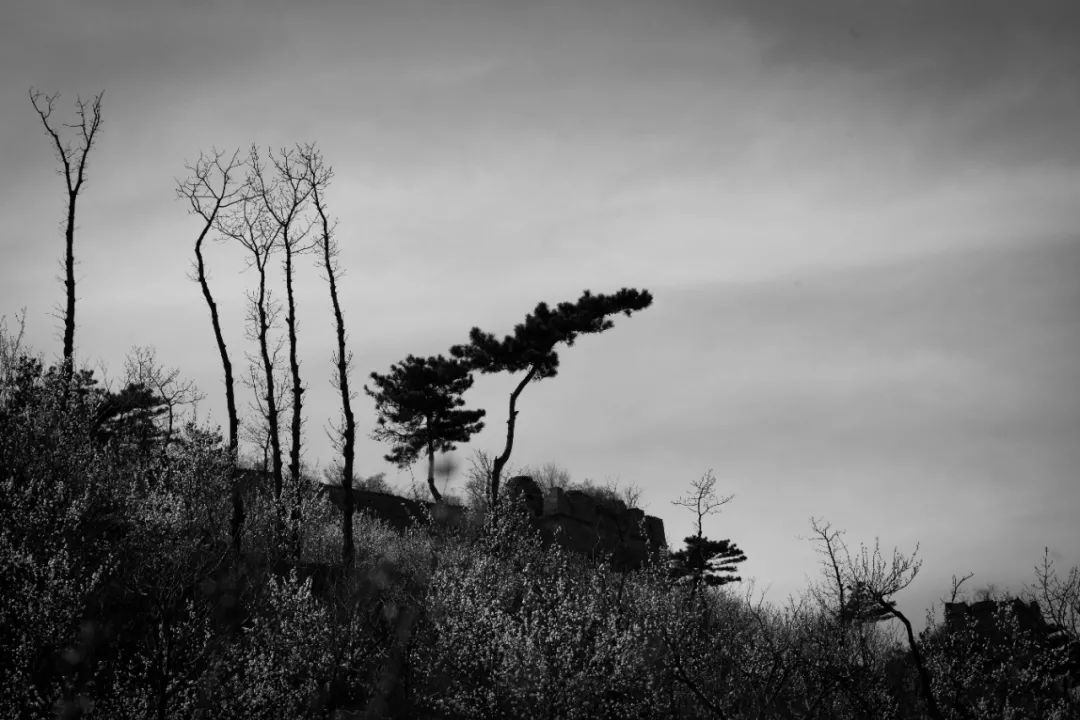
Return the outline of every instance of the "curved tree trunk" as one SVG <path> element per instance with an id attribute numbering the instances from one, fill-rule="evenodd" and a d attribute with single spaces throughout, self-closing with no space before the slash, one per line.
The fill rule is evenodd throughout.
<path id="1" fill-rule="evenodd" d="M 503 452 L 493 460 L 492 473 L 490 481 L 490 500 L 493 508 L 497 507 L 498 496 L 500 487 L 501 474 L 510 457 L 513 446 L 517 412 L 516 403 L 518 398 L 526 386 L 533 379 L 538 369 L 532 366 L 510 395 L 506 440 Z"/>
<path id="2" fill-rule="evenodd" d="M 230 522 L 232 548 L 237 558 L 240 558 L 242 530 L 245 518 L 241 481 L 238 465 L 238 436 L 239 424 L 234 387 L 233 368 L 222 331 L 217 305 L 210 289 L 202 250 L 204 242 L 211 229 L 218 226 L 221 211 L 235 205 L 242 197 L 238 189 L 232 185 L 232 173 L 238 166 L 238 153 L 234 152 L 227 162 L 222 162 L 223 155 L 216 151 L 210 156 L 201 156 L 193 166 L 189 166 L 193 176 L 177 185 L 177 195 L 189 203 L 192 211 L 203 219 L 204 224 L 196 239 L 195 248 L 197 280 L 210 313 L 213 332 L 224 374 L 228 432 L 228 447 L 230 458 L 232 516 Z M 220 189 L 210 180 L 220 178 Z"/>

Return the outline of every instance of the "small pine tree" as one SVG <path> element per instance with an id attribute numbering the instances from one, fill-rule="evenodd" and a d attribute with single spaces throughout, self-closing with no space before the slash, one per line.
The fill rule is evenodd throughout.
<path id="1" fill-rule="evenodd" d="M 434 453 L 452 451 L 458 442 L 467 442 L 471 436 L 483 429 L 484 410 L 466 410 L 461 395 L 473 385 L 471 369 L 464 361 L 437 356 L 421 358 L 410 355 L 403 361 L 394 365 L 387 375 L 371 374 L 375 389 L 364 386 L 365 392 L 375 400 L 378 419 L 373 438 L 391 443 L 392 452 L 384 458 L 402 468 L 412 465 L 423 454 L 428 458 L 428 485 L 435 502 L 442 501 L 434 477 Z"/>
<path id="2" fill-rule="evenodd" d="M 696 588 L 703 584 L 709 587 L 714 587 L 741 581 L 741 577 L 735 574 L 738 565 L 748 558 L 730 539 L 713 540 L 703 534 L 703 521 L 706 516 L 719 512 L 721 507 L 731 501 L 733 496 L 718 497 L 715 492 L 716 479 L 710 469 L 699 479 L 691 482 L 691 492 L 673 503 L 691 510 L 696 515 L 696 534 L 685 538 L 685 548 L 671 554 L 669 569 L 671 577 L 677 582 L 689 582 Z"/>
<path id="3" fill-rule="evenodd" d="M 729 540 L 713 540 L 706 537 L 693 535 L 685 538 L 686 548 L 672 553 L 670 561 L 670 574 L 678 582 L 688 581 L 698 585 L 703 584 L 709 587 L 716 587 L 742 580 L 736 573 L 738 564 L 744 562 L 747 558 L 737 545 Z"/>

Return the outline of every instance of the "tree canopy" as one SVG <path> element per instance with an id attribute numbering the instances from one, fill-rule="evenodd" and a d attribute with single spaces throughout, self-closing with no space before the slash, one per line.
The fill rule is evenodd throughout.
<path id="1" fill-rule="evenodd" d="M 527 383 L 558 375 L 559 358 L 555 348 L 561 343 L 571 347 L 579 335 L 600 333 L 614 327 L 610 316 L 621 313 L 628 316 L 649 306 L 653 298 L 649 291 L 623 288 L 615 293 L 594 295 L 586 289 L 576 302 L 561 302 L 553 309 L 545 302 L 539 303 L 523 322 L 515 326 L 513 333 L 501 339 L 476 327 L 472 328 L 468 344 L 454 346 L 449 350 L 453 356 L 467 362 L 471 368 L 483 373 L 526 372 L 510 395 L 506 439 L 502 453 L 494 459 L 490 481 L 490 501 L 497 501 L 501 473 L 509 459 L 513 447 L 518 398 Z"/>
<path id="2" fill-rule="evenodd" d="M 423 453 L 428 457 L 428 485 L 436 502 L 442 499 L 434 480 L 434 456 L 436 452 L 448 452 L 456 449 L 456 443 L 465 442 L 482 429 L 485 411 L 464 409 L 462 394 L 473 385 L 471 367 L 464 361 L 443 356 L 417 357 L 410 354 L 405 360 L 392 366 L 389 373 L 382 375 L 374 372 L 370 374 L 374 387 L 364 386 L 365 392 L 375 400 L 378 419 L 373 435 L 375 439 L 390 443 L 392 450 L 384 459 L 402 468 L 413 465 Z"/>

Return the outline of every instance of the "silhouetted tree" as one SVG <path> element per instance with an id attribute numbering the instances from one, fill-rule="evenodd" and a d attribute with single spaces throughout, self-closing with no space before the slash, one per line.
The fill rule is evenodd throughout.
<path id="1" fill-rule="evenodd" d="M 378 418 L 373 438 L 391 443 L 392 452 L 384 458 L 402 468 L 413 465 L 422 453 L 428 458 L 428 486 L 436 503 L 442 499 L 435 483 L 435 453 L 453 451 L 457 442 L 466 442 L 483 427 L 484 410 L 465 410 L 461 395 L 473 385 L 470 366 L 464 361 L 446 358 L 441 355 L 424 358 L 409 355 L 405 360 L 392 366 L 386 375 L 370 373 L 375 389 L 364 386 L 365 392 L 374 399 Z"/>
<path id="2" fill-rule="evenodd" d="M 91 426 L 91 437 L 102 443 L 120 443 L 145 453 L 152 445 L 164 441 L 164 435 L 157 425 L 157 419 L 167 412 L 166 401 L 151 388 L 141 383 L 134 382 L 127 385 L 117 392 L 106 391 L 102 400 L 98 405 Z"/>
<path id="3" fill-rule="evenodd" d="M 822 608 L 834 616 L 839 627 L 877 622 L 891 617 L 900 621 L 904 628 L 911 659 L 918 673 L 920 688 L 928 715 L 936 720 L 944 720 L 934 692 L 931 675 L 910 621 L 891 598 L 912 583 L 921 568 L 921 561 L 917 559 L 918 545 L 910 555 L 905 555 L 894 549 L 890 560 L 885 559 L 876 541 L 872 549 L 862 545 L 857 555 L 852 555 L 842 537 L 843 533 L 832 528 L 830 524 L 812 518 L 811 526 L 817 551 L 822 557 L 822 565 L 827 581 L 825 586 L 816 590 L 815 595 Z"/>
<path id="4" fill-rule="evenodd" d="M 731 540 L 712 540 L 706 537 L 688 536 L 684 541 L 687 547 L 671 554 L 671 575 L 677 580 L 687 579 L 698 585 L 703 584 L 710 587 L 714 587 L 741 581 L 742 578 L 736 575 L 738 565 L 748 558 Z"/>
<path id="5" fill-rule="evenodd" d="M 326 273 L 335 322 L 336 349 L 334 360 L 336 368 L 336 383 L 342 401 L 342 422 L 337 440 L 342 457 L 340 482 L 343 490 L 343 507 L 342 530 L 343 541 L 342 556 L 346 568 L 352 564 L 355 552 L 353 537 L 353 484 L 356 424 L 351 404 L 352 398 L 349 385 L 349 371 L 351 364 L 351 356 L 346 347 L 346 333 L 337 284 L 342 275 L 338 260 L 339 249 L 334 235 L 335 225 L 329 218 L 325 194 L 333 177 L 333 169 L 325 164 L 321 154 L 313 144 L 300 147 L 299 153 L 317 217 L 317 236 L 315 241 L 321 263 Z"/>
<path id="6" fill-rule="evenodd" d="M 273 495 L 279 516 L 281 512 L 281 500 L 283 484 L 283 469 L 279 414 L 280 410 L 276 390 L 277 383 L 275 375 L 278 346 L 271 348 L 270 331 L 277 312 L 267 285 L 267 275 L 270 259 L 279 246 L 280 231 L 253 189 L 254 182 L 249 175 L 243 200 L 218 219 L 218 228 L 223 235 L 240 243 L 250 254 L 250 262 L 258 274 L 257 290 L 250 292 L 248 297 L 250 306 L 249 323 L 251 337 L 257 342 L 261 375 L 254 373 L 252 379 L 260 409 L 265 417 L 271 450 L 271 472 L 273 483 Z M 252 164 L 258 159 L 252 156 Z M 283 519 L 279 517 L 279 527 Z"/>
<path id="7" fill-rule="evenodd" d="M 243 166 L 237 150 L 226 160 L 222 152 L 215 150 L 209 155 L 201 155 L 193 165 L 189 165 L 190 177 L 177 184 L 176 192 L 178 197 L 188 202 L 190 206 L 190 212 L 201 217 L 203 224 L 195 240 L 196 277 L 210 312 L 213 331 L 223 367 L 228 421 L 228 440 L 230 452 L 235 456 L 238 448 L 238 415 L 235 398 L 233 368 L 222 332 L 218 309 L 210 288 L 203 252 L 203 243 L 213 229 L 218 228 L 220 216 L 244 200 L 244 185 L 236 179 L 235 175 Z"/>
<path id="8" fill-rule="evenodd" d="M 47 95 L 31 89 L 29 93 L 30 99 L 47 133 L 52 140 L 62 168 L 67 194 L 67 206 L 65 224 L 65 279 L 66 301 L 64 316 L 63 356 L 69 376 L 73 369 L 75 317 L 74 235 L 77 199 L 86 179 L 87 159 L 101 126 L 101 103 L 103 91 L 88 102 L 80 98 L 76 99 L 76 112 L 78 119 L 76 123 L 63 126 L 76 130 L 77 138 L 74 143 L 65 141 L 61 138 L 59 129 L 51 120 L 55 102 L 60 94 Z"/>
<path id="9" fill-rule="evenodd" d="M 297 150 L 283 149 L 279 153 L 267 152 L 271 168 L 266 168 L 259 157 L 257 148 L 251 149 L 252 183 L 253 191 L 262 202 L 269 217 L 277 232 L 284 257 L 284 275 L 286 291 L 286 323 L 289 369 L 291 385 L 291 408 L 289 472 L 294 491 L 290 520 L 293 536 L 292 540 L 294 556 L 298 559 L 301 551 L 302 504 L 303 486 L 301 475 L 302 413 L 302 400 L 303 388 L 297 351 L 297 322 L 294 286 L 294 257 L 311 249 L 308 237 L 310 223 L 304 216 L 312 190 Z"/>
<path id="10" fill-rule="evenodd" d="M 156 352 L 152 346 L 141 347 L 135 346 L 125 360 L 125 382 L 129 385 L 140 385 L 152 391 L 160 400 L 163 411 L 162 416 L 164 426 L 161 431 L 162 450 L 172 442 L 182 406 L 193 406 L 204 397 L 191 380 L 180 380 L 180 371 L 176 368 L 165 368 L 158 363 Z"/>
<path id="11" fill-rule="evenodd" d="M 622 313 L 628 316 L 649 306 L 653 298 L 648 291 L 624 288 L 611 295 L 593 295 L 587 289 L 577 301 L 560 303 L 553 309 L 542 302 L 514 329 L 514 333 L 500 340 L 476 327 L 471 329 L 469 344 L 452 346 L 450 352 L 455 357 L 467 360 L 473 369 L 483 373 L 520 372 L 525 373 L 509 397 L 506 441 L 502 453 L 494 458 L 490 483 L 492 507 L 497 507 L 498 494 L 501 472 L 509 460 L 513 447 L 518 398 L 528 383 L 556 376 L 559 360 L 555 347 L 561 343 L 572 346 L 578 335 L 600 333 L 614 326 L 609 316 Z"/>
<path id="12" fill-rule="evenodd" d="M 691 482 L 691 492 L 672 503 L 689 509 L 695 516 L 695 534 L 683 539 L 687 547 L 672 554 L 670 560 L 670 574 L 677 581 L 690 581 L 695 589 L 703 584 L 710 587 L 741 581 L 741 577 L 735 575 L 738 565 L 748 558 L 730 539 L 714 540 L 705 537 L 702 524 L 707 516 L 718 513 L 720 508 L 733 500 L 733 495 L 720 497 L 715 493 L 716 479 L 711 469 L 700 478 Z"/>

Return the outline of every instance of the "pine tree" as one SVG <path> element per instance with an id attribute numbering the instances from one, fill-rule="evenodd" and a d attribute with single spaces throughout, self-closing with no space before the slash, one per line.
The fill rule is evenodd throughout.
<path id="1" fill-rule="evenodd" d="M 670 574 L 678 583 L 687 581 L 713 587 L 741 581 L 741 577 L 736 574 L 738 564 L 744 562 L 747 558 L 737 545 L 728 540 L 713 540 L 706 537 L 694 535 L 685 538 L 686 548 L 672 553 L 670 563 Z"/>
<path id="2" fill-rule="evenodd" d="M 703 521 L 706 516 L 717 513 L 721 507 L 734 499 L 731 495 L 720 497 L 715 494 L 716 478 L 710 469 L 699 479 L 691 482 L 691 492 L 672 503 L 690 509 L 695 515 L 696 534 L 686 537 L 684 549 L 672 553 L 669 559 L 669 573 L 676 582 L 690 582 L 695 589 L 703 584 L 711 588 L 742 580 L 736 573 L 738 565 L 748 558 L 730 539 L 713 540 L 705 536 L 703 530 Z"/>
<path id="3" fill-rule="evenodd" d="M 365 392 L 375 400 L 378 419 L 373 438 L 391 443 L 392 450 L 384 459 L 402 468 L 412 465 L 424 453 L 428 460 L 428 485 L 435 501 L 440 502 L 442 498 L 435 484 L 434 471 L 435 452 L 449 452 L 483 428 L 484 410 L 466 410 L 461 395 L 473 385 L 473 379 L 469 365 L 465 362 L 440 355 L 423 358 L 409 355 L 405 360 L 392 366 L 389 374 L 370 373 L 375 389 L 364 386 Z"/>
<path id="4" fill-rule="evenodd" d="M 576 302 L 561 302 L 553 309 L 543 301 L 514 329 L 514 333 L 500 340 L 476 327 L 471 329 L 469 344 L 453 346 L 450 351 L 453 356 L 467 361 L 473 369 L 483 373 L 518 372 L 525 373 L 510 395 L 506 439 L 502 453 L 493 459 L 489 497 L 493 507 L 497 504 L 501 473 L 509 460 L 513 447 L 517 413 L 516 403 L 525 386 L 530 382 L 552 377 L 557 374 L 559 362 L 556 346 L 563 343 L 571 347 L 579 335 L 601 333 L 613 327 L 611 316 L 621 313 L 628 316 L 652 304 L 652 296 L 648 291 L 624 288 L 611 295 L 594 295 L 586 289 Z"/>

